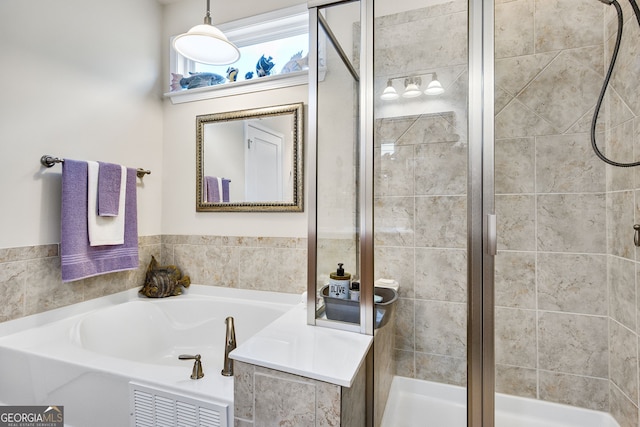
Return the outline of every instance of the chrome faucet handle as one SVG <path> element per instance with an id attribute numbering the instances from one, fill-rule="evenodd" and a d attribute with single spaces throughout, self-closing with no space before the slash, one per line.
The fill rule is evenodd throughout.
<path id="1" fill-rule="evenodd" d="M 191 376 L 189 377 L 192 379 L 201 379 L 204 375 L 201 361 L 201 357 L 200 353 L 195 355 L 179 355 L 177 359 L 184 360 L 195 360 Z"/>

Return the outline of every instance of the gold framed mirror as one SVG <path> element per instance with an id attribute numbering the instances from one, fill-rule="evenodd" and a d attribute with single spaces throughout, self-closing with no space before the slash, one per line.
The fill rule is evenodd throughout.
<path id="1" fill-rule="evenodd" d="M 203 212 L 217 211 L 274 212 L 303 212 L 303 103 L 291 104 L 196 116 L 196 164 L 196 211 Z"/>

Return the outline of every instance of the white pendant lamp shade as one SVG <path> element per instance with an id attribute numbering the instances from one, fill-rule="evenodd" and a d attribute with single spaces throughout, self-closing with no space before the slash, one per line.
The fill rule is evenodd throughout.
<path id="1" fill-rule="evenodd" d="M 417 97 L 421 95 L 421 91 L 415 83 L 409 83 L 406 87 L 405 91 L 404 91 L 402 96 L 405 98 L 412 98 Z"/>
<path id="2" fill-rule="evenodd" d="M 431 96 L 438 95 L 444 93 L 444 89 L 441 84 L 437 79 L 437 75 L 434 73 L 432 80 L 428 85 L 427 88 L 424 93 Z"/>
<path id="3" fill-rule="evenodd" d="M 381 99 L 386 101 L 390 100 L 394 100 L 399 98 L 399 96 L 397 92 L 393 86 L 391 80 L 388 80 L 387 85 L 382 94 L 380 97 Z"/>
<path id="4" fill-rule="evenodd" d="M 226 65 L 236 62 L 240 57 L 240 53 L 237 47 L 227 39 L 227 37 L 217 28 L 211 24 L 211 20 L 209 8 L 209 0 L 207 0 L 207 12 L 204 20 L 204 24 L 197 25 L 193 27 L 186 33 L 176 36 L 173 41 L 173 46 L 178 53 L 187 58 L 194 61 L 206 64 L 215 65 Z"/>

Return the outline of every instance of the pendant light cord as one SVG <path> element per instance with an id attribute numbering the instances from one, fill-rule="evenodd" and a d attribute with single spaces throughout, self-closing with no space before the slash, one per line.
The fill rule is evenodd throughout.
<path id="1" fill-rule="evenodd" d="M 616 8 L 618 24 L 616 40 L 612 55 L 610 64 L 604 80 L 596 106 L 591 124 L 591 144 L 595 153 L 601 160 L 610 165 L 618 167 L 634 167 L 640 165 L 640 161 L 629 163 L 622 163 L 611 160 L 602 153 L 597 146 L 596 141 L 596 125 L 600 109 L 614 69 L 618 54 L 622 37 L 623 23 L 623 16 L 621 7 L 617 0 L 599 0 L 606 4 L 612 5 Z M 640 28 L 640 9 L 635 0 L 629 0 L 637 20 Z"/>

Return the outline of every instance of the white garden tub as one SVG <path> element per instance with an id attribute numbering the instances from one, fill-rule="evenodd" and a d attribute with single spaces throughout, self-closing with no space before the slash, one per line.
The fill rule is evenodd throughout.
<path id="1" fill-rule="evenodd" d="M 225 317 L 234 317 L 238 345 L 301 302 L 299 295 L 192 285 L 183 295 L 164 299 L 151 299 L 139 297 L 136 289 L 0 324 L 0 403 L 15 405 L 64 405 L 65 425 L 79 427 L 143 425 L 176 425 L 181 416 L 191 425 L 231 427 L 233 423 L 233 378 L 221 376 L 224 355 Z M 198 380 L 190 379 L 193 360 L 177 360 L 180 354 L 201 354 L 205 376 Z"/>

